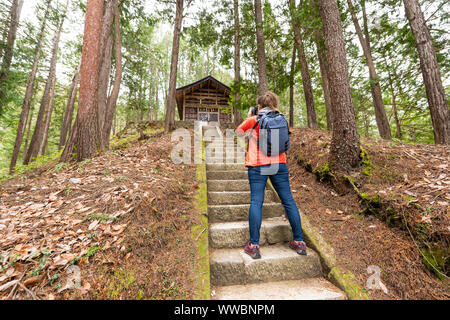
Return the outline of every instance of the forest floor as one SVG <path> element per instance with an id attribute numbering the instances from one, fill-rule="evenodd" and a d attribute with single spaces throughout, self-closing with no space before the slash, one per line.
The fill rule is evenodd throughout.
<path id="1" fill-rule="evenodd" d="M 349 179 L 348 188 L 338 189 L 334 186 L 327 162 L 331 135 L 325 131 L 305 129 L 293 129 L 291 150 L 288 155 L 293 193 L 299 207 L 334 249 L 338 264 L 346 268 L 355 274 L 361 285 L 373 299 L 450 299 L 450 291 L 448 277 L 450 273 L 450 214 L 449 210 L 450 196 L 450 151 L 448 147 L 425 145 L 412 145 L 395 141 L 388 142 L 381 139 L 363 138 L 361 146 L 364 151 L 363 167 Z M 388 290 L 370 290 L 365 284 L 372 272 L 368 273 L 368 266 L 378 266 L 381 271 L 381 281 Z"/>
<path id="2" fill-rule="evenodd" d="M 60 164 L 52 163 L 0 184 L 0 299 L 192 299 L 196 291 L 195 268 L 197 257 L 197 251 L 191 235 L 191 225 L 199 223 L 198 216 L 191 200 L 196 191 L 193 182 L 196 178 L 194 165 L 174 165 L 169 157 L 173 146 L 170 137 L 154 130 L 139 141 L 137 134 L 123 135 L 119 141 L 113 141 L 113 147 L 98 157 L 79 163 Z"/>

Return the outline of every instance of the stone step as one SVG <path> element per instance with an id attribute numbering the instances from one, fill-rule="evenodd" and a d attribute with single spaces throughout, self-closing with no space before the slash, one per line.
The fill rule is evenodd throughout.
<path id="1" fill-rule="evenodd" d="M 219 157 L 205 157 L 205 162 L 207 165 L 216 164 L 222 164 L 220 165 L 227 164 L 237 164 L 241 166 L 241 169 L 237 171 L 240 171 L 247 170 L 244 165 L 245 163 L 245 155 L 237 157 L 225 157 L 227 156 Z M 221 171 L 226 171 L 224 170 L 218 170 Z"/>
<path id="2" fill-rule="evenodd" d="M 208 219 L 210 223 L 218 222 L 222 222 L 243 221 L 248 219 L 249 210 L 250 204 L 242 204 L 240 205 L 208 205 Z M 275 217 L 279 217 L 285 215 L 285 210 L 281 203 L 273 203 L 265 202 L 263 205 L 263 219 Z"/>
<path id="3" fill-rule="evenodd" d="M 216 191 L 250 191 L 250 187 L 249 182 L 248 180 L 210 180 L 208 181 L 207 182 L 207 189 L 209 192 Z"/>
<path id="4" fill-rule="evenodd" d="M 215 223 L 210 224 L 209 234 L 210 238 L 210 247 L 218 249 L 227 248 L 243 248 L 249 239 L 249 232 L 248 221 L 239 221 L 235 222 Z M 276 217 L 263 220 L 260 232 L 260 245 L 282 243 L 287 242 L 292 240 L 292 233 L 290 225 L 288 221 L 285 217 Z"/>
<path id="5" fill-rule="evenodd" d="M 210 180 L 243 180 L 248 179 L 248 172 L 246 171 L 207 171 L 207 179 Z"/>
<path id="6" fill-rule="evenodd" d="M 254 260 L 243 251 L 243 248 L 231 249 L 216 249 L 211 252 L 210 259 L 211 284 L 219 286 L 278 281 L 291 280 L 295 280 L 323 276 L 318 254 L 308 248 L 308 255 L 305 256 L 297 254 L 294 250 L 290 249 L 287 244 L 283 245 L 265 246 L 260 248 L 262 258 Z"/>
<path id="7" fill-rule="evenodd" d="M 283 281 L 262 283 L 242 285 L 225 286 L 215 288 L 214 300 L 346 300 L 346 294 L 340 290 L 323 278 L 310 278 L 308 279 Z"/>
<path id="8" fill-rule="evenodd" d="M 227 164 L 226 162 L 222 164 L 207 164 L 206 167 L 207 171 L 243 171 L 247 170 L 246 167 L 242 164 L 237 164 L 233 163 Z"/>
<path id="9" fill-rule="evenodd" d="M 250 191 L 225 191 L 223 192 L 208 192 L 208 203 L 212 205 L 241 204 L 250 204 Z M 270 202 L 275 202 L 277 199 L 273 191 L 271 190 L 265 190 L 265 201 Z"/>

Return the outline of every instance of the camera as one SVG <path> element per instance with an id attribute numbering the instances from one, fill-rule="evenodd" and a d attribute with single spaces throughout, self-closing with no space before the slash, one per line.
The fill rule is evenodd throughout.
<path id="1" fill-rule="evenodd" d="M 250 107 L 249 111 L 252 116 L 253 116 L 257 115 L 258 111 L 258 108 L 256 107 Z"/>

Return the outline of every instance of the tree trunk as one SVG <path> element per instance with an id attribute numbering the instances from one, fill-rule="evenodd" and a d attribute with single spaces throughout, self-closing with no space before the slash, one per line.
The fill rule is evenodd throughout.
<path id="1" fill-rule="evenodd" d="M 33 117 L 34 106 L 32 106 L 30 110 L 28 122 L 27 128 L 26 130 L 27 134 L 25 139 L 24 146 L 22 152 L 22 163 L 26 154 L 26 151 L 28 147 L 28 143 L 30 138 L 32 121 Z M 11 175 L 14 171 L 10 173 Z"/>
<path id="2" fill-rule="evenodd" d="M 402 138 L 401 125 L 399 120 L 397 108 L 396 99 L 397 96 L 395 92 L 394 85 L 393 77 L 388 67 L 388 74 L 389 86 L 391 91 L 392 103 L 392 107 L 394 115 L 394 117 L 396 125 L 396 138 L 401 140 Z M 384 56 L 385 66 L 389 66 L 387 59 Z"/>
<path id="3" fill-rule="evenodd" d="M 110 95 L 107 101 L 105 116 L 102 139 L 105 146 L 109 146 L 109 139 L 110 139 L 112 123 L 115 113 L 117 101 L 119 94 L 122 76 L 123 69 L 122 62 L 122 48 L 120 28 L 120 13 L 117 3 L 114 10 L 114 27 L 115 39 L 114 43 L 115 53 L 115 71 L 114 84 Z"/>
<path id="4" fill-rule="evenodd" d="M 384 103 L 383 104 L 382 92 L 377 73 L 375 67 L 370 47 L 370 40 L 368 37 L 368 30 L 366 30 L 366 38 L 365 38 L 358 21 L 356 14 L 355 9 L 351 0 L 347 0 L 347 1 L 354 25 L 357 34 L 366 59 L 369 70 L 369 74 L 371 90 L 375 110 L 375 114 L 378 130 L 381 137 L 388 140 L 392 139 L 389 123 L 386 113 Z M 364 20 L 366 21 L 368 17 L 364 16 Z"/>
<path id="5" fill-rule="evenodd" d="M 360 139 L 357 127 L 353 105 L 346 57 L 345 42 L 338 4 L 336 0 L 318 0 L 324 31 L 324 37 L 327 56 L 327 60 L 329 64 L 329 78 L 330 92 L 333 114 L 333 132 L 330 153 L 330 169 L 343 172 L 348 172 L 353 168 L 358 167 L 360 162 Z"/>
<path id="6" fill-rule="evenodd" d="M 43 135 L 41 143 L 39 147 L 39 152 L 40 156 L 45 154 L 47 145 L 49 128 L 50 128 L 51 118 L 53 110 L 54 104 L 53 105 L 54 100 L 55 86 L 56 78 L 56 74 L 52 81 L 52 86 L 49 94 L 47 111 L 43 133 Z"/>
<path id="7" fill-rule="evenodd" d="M 257 51 L 258 70 L 259 82 L 259 94 L 262 95 L 269 91 L 268 86 L 267 73 L 266 69 L 267 67 L 266 60 L 265 45 L 263 25 L 262 10 L 261 0 L 255 0 L 254 3 L 256 29 Z"/>
<path id="8" fill-rule="evenodd" d="M 63 122 L 61 126 L 60 138 L 59 145 L 59 149 L 63 148 L 67 140 L 67 135 L 72 124 L 73 115 L 75 102 L 77 94 L 79 84 L 80 80 L 80 74 L 81 60 L 73 76 L 72 81 L 71 87 L 69 93 L 68 100 L 64 116 Z"/>
<path id="9" fill-rule="evenodd" d="M 316 45 L 320 71 L 321 74 L 322 86 L 324 94 L 324 100 L 326 111 L 327 127 L 328 131 L 332 131 L 333 125 L 333 118 L 329 85 L 328 74 L 329 70 L 328 63 L 326 56 L 324 41 L 323 27 L 321 26 L 314 29 L 313 34 L 313 39 Z M 318 5 L 317 0 L 310 0 L 310 3 L 313 8 L 313 14 L 314 18 L 318 19 L 320 18 L 320 14 Z"/>
<path id="10" fill-rule="evenodd" d="M 441 78 L 440 71 L 435 50 L 430 33 L 419 4 L 418 0 L 403 0 L 407 17 L 415 40 L 420 60 L 420 64 L 428 100 L 433 127 L 435 140 L 435 144 L 450 144 L 450 115 L 449 108 Z"/>
<path id="11" fill-rule="evenodd" d="M 149 94 L 147 102 L 147 121 L 151 121 L 152 115 L 152 97 L 152 86 L 150 83 L 149 88 Z"/>
<path id="12" fill-rule="evenodd" d="M 318 51 L 319 66 L 320 68 L 322 84 L 324 95 L 325 106 L 326 110 L 327 128 L 331 132 L 333 128 L 333 114 L 331 102 L 329 83 L 328 77 L 328 64 L 325 51 L 321 50 L 320 52 Z"/>
<path id="13" fill-rule="evenodd" d="M 46 84 L 41 102 L 37 120 L 29 148 L 24 159 L 24 164 L 28 164 L 31 160 L 33 162 L 42 148 L 43 139 L 48 131 L 49 121 L 48 117 L 51 113 L 53 108 L 53 99 L 56 77 L 56 69 L 60 37 L 65 15 L 65 13 L 61 18 L 60 24 L 58 26 L 53 41 L 52 57 L 51 59 L 49 75 Z"/>
<path id="14" fill-rule="evenodd" d="M 159 88 L 157 84 L 156 87 L 156 95 L 155 100 L 156 108 L 154 116 L 154 120 L 157 121 L 158 121 L 159 102 Z"/>
<path id="15" fill-rule="evenodd" d="M 29 116 L 30 110 L 31 101 L 33 94 L 33 90 L 35 82 L 39 60 L 41 55 L 41 49 L 43 40 L 45 33 L 46 26 L 49 10 L 49 2 L 48 0 L 46 9 L 38 38 L 38 41 L 35 50 L 34 58 L 32 68 L 29 77 L 26 89 L 20 117 L 18 125 L 15 143 L 11 160 L 10 165 L 10 174 L 14 173 L 16 163 L 19 155 L 20 149 L 25 131 L 26 121 Z M 27 137 L 26 146 L 28 145 L 28 139 Z"/>
<path id="16" fill-rule="evenodd" d="M 176 0 L 176 14 L 174 26 L 174 30 L 172 50 L 170 73 L 169 84 L 169 90 L 167 99 L 166 116 L 165 115 L 164 131 L 167 132 L 171 131 L 175 129 L 175 120 L 176 98 L 176 83 L 180 40 L 182 22 L 184 6 L 184 0 Z"/>
<path id="17" fill-rule="evenodd" d="M 17 31 L 24 0 L 13 0 L 10 11 L 10 15 L 9 29 L 7 38 L 7 42 L 4 51 L 3 58 L 0 73 L 0 115 L 3 110 L 4 100 L 6 97 L 8 75 L 12 61 Z"/>
<path id="18" fill-rule="evenodd" d="M 107 0 L 102 21 L 102 32 L 100 46 L 100 56 L 98 98 L 97 105 L 98 135 L 102 136 L 104 124 L 106 117 L 106 110 L 108 94 L 108 89 L 110 77 L 112 60 L 113 41 L 112 29 L 113 25 L 114 13 L 115 8 L 118 4 L 118 0 Z M 100 150 L 103 151 L 104 147 L 104 140 L 100 139 Z"/>
<path id="19" fill-rule="evenodd" d="M 82 52 L 81 73 L 81 77 L 79 95 L 78 111 L 76 119 L 65 148 L 61 157 L 61 161 L 68 161 L 72 154 L 73 150 L 76 150 L 76 157 L 78 161 L 94 156 L 99 150 L 101 136 L 98 136 L 97 105 L 98 92 L 100 45 L 102 27 L 103 7 L 103 1 L 87 0 L 85 24 Z"/>
<path id="20" fill-rule="evenodd" d="M 309 69 L 304 48 L 303 41 L 302 33 L 295 18 L 295 0 L 290 0 L 290 9 L 293 29 L 294 31 L 294 44 L 295 44 L 299 59 L 302 79 L 307 112 L 307 120 L 309 128 L 318 128 L 317 118 L 316 116 L 314 99 L 311 81 Z"/>
<path id="21" fill-rule="evenodd" d="M 296 47 L 294 44 L 293 48 L 291 62 L 290 86 L 289 97 L 289 125 L 292 129 L 294 126 L 294 84 L 295 72 L 296 52 Z"/>
<path id="22" fill-rule="evenodd" d="M 234 123 L 236 127 L 240 125 L 243 121 L 241 111 L 241 94 L 240 92 L 241 80 L 240 71 L 241 67 L 240 40 L 240 28 L 239 5 L 239 0 L 234 0 L 234 87 L 235 93 L 234 102 L 234 113 L 233 115 L 234 119 Z"/>

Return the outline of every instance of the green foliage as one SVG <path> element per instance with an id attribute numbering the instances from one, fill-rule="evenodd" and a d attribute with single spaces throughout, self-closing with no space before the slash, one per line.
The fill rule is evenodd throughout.
<path id="1" fill-rule="evenodd" d="M 442 281 L 446 280 L 443 274 L 448 274 L 448 267 L 450 263 L 449 251 L 442 248 L 436 247 L 428 247 L 430 248 L 420 249 L 424 257 L 423 261 L 426 267 L 438 277 Z"/>
<path id="2" fill-rule="evenodd" d="M 323 182 L 330 181 L 332 177 L 332 174 L 328 162 L 327 162 L 312 171 L 320 181 Z"/>
<path id="3" fill-rule="evenodd" d="M 216 0 L 201 4 L 194 2 L 185 9 L 177 72 L 177 86 L 188 84 L 210 74 L 232 88 L 232 97 L 229 110 L 236 105 L 234 94 L 239 89 L 241 94 L 240 107 L 245 118 L 248 108 L 254 106 L 258 93 L 258 71 L 253 0 L 239 0 L 241 63 L 241 83 L 234 85 L 234 9 L 232 0 Z M 120 20 L 123 60 L 123 74 L 120 94 L 115 116 L 115 127 L 118 132 L 130 122 L 143 119 L 162 120 L 168 91 L 175 6 L 169 1 L 123 0 L 120 7 Z M 376 69 L 379 76 L 383 99 L 393 135 L 398 132 L 401 141 L 412 143 L 433 143 L 434 137 L 426 93 L 422 78 L 416 45 L 400 0 L 364 0 L 367 11 L 367 27 Z M 52 7 L 42 49 L 30 112 L 32 134 L 48 71 L 53 31 L 61 16 L 63 1 L 38 0 L 32 13 L 22 17 L 14 49 L 14 55 L 7 81 L 0 84 L 7 94 L 1 102 L 6 107 L 0 118 L 0 182 L 10 177 L 7 169 L 11 156 L 28 78 L 32 66 L 37 38 L 47 3 Z M 48 144 L 45 155 L 27 167 L 17 165 L 17 175 L 57 159 L 60 127 L 65 111 L 72 76 L 81 56 L 85 2 L 72 0 L 67 16 L 67 24 L 63 32 L 58 63 L 53 112 L 50 125 Z M 280 96 L 281 112 L 288 113 L 293 35 L 288 2 L 263 1 L 264 28 L 269 88 Z M 339 1 L 344 32 L 354 107 L 359 133 L 364 136 L 378 137 L 367 67 L 345 1 Z M 294 18 L 302 32 L 307 61 L 309 65 L 317 117 L 320 129 L 327 128 L 322 79 L 317 54 L 317 50 L 324 50 L 324 44 L 314 31 L 323 29 L 319 11 L 308 1 L 304 1 L 294 11 Z M 421 4 L 434 44 L 447 97 L 450 97 L 449 75 L 450 71 L 450 40 L 448 31 L 450 27 L 450 3 L 445 0 L 423 0 Z M 293 69 L 294 107 L 294 126 L 306 126 L 305 101 L 298 60 Z M 9 3 L 4 1 L 0 3 L 0 20 L 7 21 Z M 370 177 L 372 167 L 363 159 L 363 173 Z M 110 78 L 113 85 L 116 58 L 114 50 Z M 0 37 L 0 58 L 6 45 L 6 37 Z M 359 18 L 362 10 L 361 1 L 353 1 Z M 121 146 L 133 143 L 135 137 L 130 137 Z M 66 166 L 60 163 L 54 170 L 59 172 Z M 20 163 L 23 151 L 23 144 L 18 158 Z M 395 118 L 397 116 L 400 128 L 396 127 Z"/>
<path id="4" fill-rule="evenodd" d="M 373 166 L 370 160 L 370 159 L 369 155 L 367 151 L 361 147 L 360 146 L 361 151 L 360 155 L 361 161 L 361 163 L 363 167 L 362 173 L 367 176 L 370 176 L 373 169 Z"/>

